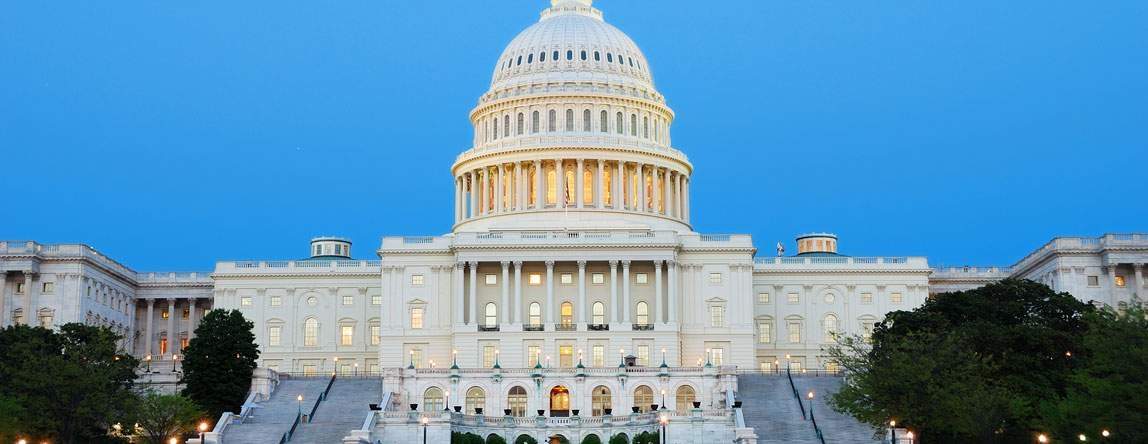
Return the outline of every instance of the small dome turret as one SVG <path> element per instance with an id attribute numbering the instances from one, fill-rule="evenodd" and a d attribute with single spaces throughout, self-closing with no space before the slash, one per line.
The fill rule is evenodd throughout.
<path id="1" fill-rule="evenodd" d="M 311 259 L 351 259 L 351 241 L 343 238 L 325 236 L 313 238 L 311 241 L 310 255 Z"/>
<path id="2" fill-rule="evenodd" d="M 829 233 L 810 233 L 801 235 L 796 238 L 798 249 L 798 255 L 837 255 L 837 235 Z"/>

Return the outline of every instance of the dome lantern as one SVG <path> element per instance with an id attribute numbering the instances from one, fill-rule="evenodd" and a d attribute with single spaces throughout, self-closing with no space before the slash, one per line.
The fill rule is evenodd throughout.
<path id="1" fill-rule="evenodd" d="M 829 233 L 810 233 L 801 235 L 796 238 L 798 249 L 798 255 L 813 254 L 822 254 L 837 255 L 837 235 Z"/>
<path id="2" fill-rule="evenodd" d="M 351 259 L 351 241 L 343 238 L 326 236 L 318 237 L 312 239 L 310 245 L 310 255 L 311 259 L 318 259 L 322 258 L 335 259 Z"/>

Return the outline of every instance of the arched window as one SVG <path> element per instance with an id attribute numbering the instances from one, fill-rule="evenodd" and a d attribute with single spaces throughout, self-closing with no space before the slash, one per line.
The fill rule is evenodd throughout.
<path id="1" fill-rule="evenodd" d="M 632 58 L 633 57 L 628 57 L 628 62 L 630 66 L 630 67 L 634 67 L 634 62 Z"/>
<path id="2" fill-rule="evenodd" d="M 611 63 L 613 62 L 613 55 L 609 53 L 607 55 L 607 61 Z"/>
<path id="3" fill-rule="evenodd" d="M 637 304 L 636 308 L 636 312 L 637 316 L 636 318 L 637 324 L 644 325 L 650 324 L 649 319 L 649 311 L 648 304 L 644 301 L 642 301 Z"/>
<path id="4" fill-rule="evenodd" d="M 838 319 L 836 315 L 832 314 L 827 314 L 824 318 L 823 322 L 824 336 L 824 342 L 832 342 L 836 340 L 838 329 Z"/>
<path id="5" fill-rule="evenodd" d="M 592 391 L 592 416 L 604 416 L 606 409 L 612 409 L 612 398 L 610 390 L 605 386 L 597 386 Z"/>
<path id="6" fill-rule="evenodd" d="M 431 387 L 424 392 L 423 399 L 423 411 L 436 413 L 444 409 L 443 398 L 443 394 L 442 390 L 436 387 Z"/>
<path id="7" fill-rule="evenodd" d="M 556 118 L 557 120 L 556 110 L 550 110 L 548 114 L 548 131 L 553 132 L 557 131 Z"/>
<path id="8" fill-rule="evenodd" d="M 515 386 L 510 389 L 507 397 L 508 401 L 507 403 L 508 407 L 511 411 L 511 416 L 518 417 L 525 417 L 527 406 L 527 394 L 525 389 L 520 386 Z"/>
<path id="9" fill-rule="evenodd" d="M 583 50 L 582 49 L 580 56 L 580 57 L 582 61 L 586 61 L 588 57 L 587 56 L 587 51 Z"/>
<path id="10" fill-rule="evenodd" d="M 643 117 L 643 138 L 649 139 L 649 117 Z"/>
<path id="11" fill-rule="evenodd" d="M 534 302 L 529 305 L 529 324 L 533 326 L 538 326 L 542 324 L 541 313 L 541 307 L 539 303 Z"/>
<path id="12" fill-rule="evenodd" d="M 680 414 L 688 413 L 693 408 L 692 403 L 696 401 L 696 392 L 692 387 L 687 385 L 688 386 L 682 386 L 678 388 L 675 395 L 676 406 L 676 411 Z"/>
<path id="13" fill-rule="evenodd" d="M 631 120 L 630 125 L 631 136 L 637 136 L 638 134 L 638 129 L 637 118 L 636 114 L 632 114 L 631 116 Z"/>
<path id="14" fill-rule="evenodd" d="M 601 61 L 600 51 L 595 51 L 594 54 L 594 60 L 597 61 Z"/>
<path id="15" fill-rule="evenodd" d="M 624 134 L 624 116 L 622 112 L 618 112 L 616 115 L 616 126 L 615 130 L 617 134 Z"/>
<path id="16" fill-rule="evenodd" d="M 552 54 L 552 58 L 555 62 L 559 61 L 559 51 L 555 50 Z"/>
<path id="17" fill-rule="evenodd" d="M 504 137 L 508 137 L 511 135 L 510 126 L 510 116 L 508 115 L 504 115 L 503 123 L 503 127 L 504 131 L 503 130 Z"/>
<path id="18" fill-rule="evenodd" d="M 570 132 L 574 131 L 574 110 L 570 109 L 566 109 L 566 131 Z"/>
<path id="19" fill-rule="evenodd" d="M 535 134 L 539 132 L 540 120 L 540 114 L 537 110 L 532 113 L 531 130 L 531 134 Z"/>
<path id="20" fill-rule="evenodd" d="M 592 123 L 592 114 L 590 110 L 586 109 L 583 114 L 583 131 L 588 132 L 592 131 L 591 127 Z"/>
<path id="21" fill-rule="evenodd" d="M 609 130 L 608 126 L 609 124 L 608 111 L 602 110 L 600 117 L 600 127 L 599 131 L 606 134 Z"/>
<path id="22" fill-rule="evenodd" d="M 485 315 L 484 326 L 494 326 L 498 324 L 497 317 L 497 305 L 492 302 L 485 305 Z"/>
<path id="23" fill-rule="evenodd" d="M 594 197 L 594 174 L 588 164 L 583 171 L 583 205 L 592 205 Z"/>
<path id="24" fill-rule="evenodd" d="M 648 386 L 643 385 L 635 389 L 633 399 L 633 406 L 639 407 L 641 413 L 645 413 L 651 411 L 651 406 L 654 401 L 653 390 Z"/>
<path id="25" fill-rule="evenodd" d="M 573 326 L 573 307 L 572 303 L 568 302 L 564 302 L 560 308 L 560 321 L 563 326 Z"/>
<path id="26" fill-rule="evenodd" d="M 592 323 L 597 325 L 601 325 L 605 324 L 605 307 L 603 303 L 599 301 L 594 303 L 592 307 Z"/>
<path id="27" fill-rule="evenodd" d="M 319 323 L 317 319 L 313 318 L 308 318 L 304 324 L 304 346 L 308 346 L 310 347 L 317 346 L 317 340 L 319 332 Z"/>
<path id="28" fill-rule="evenodd" d="M 479 387 L 472 387 L 466 392 L 465 405 L 465 413 L 473 415 L 477 414 L 477 409 L 481 409 L 485 410 L 485 393 L 483 389 Z"/>
<path id="29" fill-rule="evenodd" d="M 522 56 L 518 56 L 516 66 L 520 66 L 522 63 Z"/>
<path id="30" fill-rule="evenodd" d="M 574 53 L 573 50 L 568 50 L 566 56 L 566 58 L 568 61 L 572 61 Z"/>
<path id="31" fill-rule="evenodd" d="M 622 55 L 620 54 L 618 54 L 617 59 L 619 64 L 623 64 L 625 63 Z"/>
<path id="32" fill-rule="evenodd" d="M 546 186 L 546 205 L 555 205 L 557 202 L 557 193 L 556 189 L 557 185 L 557 173 L 556 168 L 552 168 L 545 172 Z"/>
<path id="33" fill-rule="evenodd" d="M 545 51 L 544 51 L 540 53 L 540 62 L 545 62 L 546 60 L 547 55 Z"/>
<path id="34" fill-rule="evenodd" d="M 523 135 L 525 130 L 525 115 L 522 113 L 518 113 L 517 120 L 516 135 Z"/>
<path id="35" fill-rule="evenodd" d="M 533 62 L 534 56 L 535 55 L 532 54 L 528 55 L 527 63 L 530 64 L 534 63 Z"/>

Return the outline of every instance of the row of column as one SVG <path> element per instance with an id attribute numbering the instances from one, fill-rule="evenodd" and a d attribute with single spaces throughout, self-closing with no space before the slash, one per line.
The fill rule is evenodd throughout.
<path id="1" fill-rule="evenodd" d="M 675 261 L 656 260 L 654 264 L 654 315 L 657 323 L 677 323 L 678 266 Z M 523 261 L 501 261 L 500 299 L 499 314 L 500 322 L 504 324 L 522 324 L 523 305 L 522 287 L 527 284 L 522 275 Z M 610 298 L 607 307 L 610 323 L 633 323 L 631 312 L 634 303 L 631 293 L 631 260 L 611 260 L 609 276 Z M 478 324 L 478 307 L 477 298 L 479 262 L 458 262 L 455 272 L 454 293 L 459 298 L 454 305 L 456 323 Z M 584 324 L 591 320 L 590 305 L 587 301 L 587 261 L 577 261 L 577 299 L 574 311 L 575 323 Z M 545 283 L 546 293 L 543 323 L 552 325 L 556 322 L 554 318 L 558 306 L 555 301 L 555 261 L 545 261 Z M 621 269 L 621 289 L 618 285 L 619 265 Z M 513 287 L 510 280 L 511 267 L 513 267 Z M 663 302 L 669 315 L 663 314 Z M 665 288 L 667 297 L 663 299 L 663 288 Z M 468 282 L 464 286 L 464 275 Z M 667 273 L 668 280 L 662 281 Z M 464 305 L 468 312 L 463 314 Z M 669 272 L 663 274 L 663 267 Z"/>
<path id="2" fill-rule="evenodd" d="M 168 313 L 166 329 L 168 343 L 164 355 L 172 355 L 178 349 L 179 337 L 176 327 L 176 318 L 181 317 L 181 313 L 177 311 L 177 298 L 167 298 L 166 302 Z M 144 355 L 158 356 L 158 350 L 153 350 L 153 344 L 157 343 L 154 333 L 154 327 L 155 299 L 147 299 Z M 195 331 L 199 322 L 196 309 L 197 303 L 197 298 L 188 298 L 187 302 L 189 310 L 188 329 L 188 341 L 195 337 Z"/>
<path id="3" fill-rule="evenodd" d="M 471 218 L 516 211 L 537 210 L 548 208 L 584 208 L 626 210 L 657 214 L 689 222 L 689 176 L 669 167 L 617 160 L 581 159 L 559 159 L 547 161 L 539 160 L 498 164 L 461 173 L 456 178 L 456 223 Z M 568 167 L 573 167 L 574 175 L 573 180 L 567 180 L 566 173 Z M 586 172 L 591 174 L 590 190 L 586 190 Z M 555 174 L 554 185 L 549 183 L 548 176 L 551 172 Z M 640 178 L 638 187 L 633 186 L 634 177 Z M 548 198 L 552 191 L 556 198 L 552 201 Z M 573 192 L 566 191 L 572 186 Z"/>

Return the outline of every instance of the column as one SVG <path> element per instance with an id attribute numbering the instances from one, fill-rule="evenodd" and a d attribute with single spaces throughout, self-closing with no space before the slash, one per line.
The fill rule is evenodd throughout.
<path id="1" fill-rule="evenodd" d="M 24 288 L 24 292 L 23 313 L 24 325 L 35 325 L 35 317 L 37 314 L 34 305 L 34 297 L 33 292 L 35 291 L 34 274 L 30 271 L 26 271 L 24 274 L 25 281 Z"/>
<path id="2" fill-rule="evenodd" d="M 556 183 L 556 206 L 559 208 L 565 208 L 568 203 L 565 199 L 565 182 L 564 167 L 562 159 L 555 159 Z"/>
<path id="3" fill-rule="evenodd" d="M 7 314 L 8 310 L 6 300 L 7 302 L 7 279 L 8 271 L 0 271 L 0 328 L 5 328 L 7 325 Z"/>
<path id="4" fill-rule="evenodd" d="M 626 260 L 622 262 L 623 271 L 622 276 L 623 300 L 623 316 L 622 323 L 632 323 L 631 312 L 631 306 L 632 304 L 630 290 L 630 260 Z"/>
<path id="5" fill-rule="evenodd" d="M 678 320 L 676 313 L 678 278 L 677 272 L 678 266 L 675 260 L 669 260 L 667 266 L 669 275 L 668 290 L 668 302 L 667 307 L 669 323 L 674 323 Z"/>
<path id="6" fill-rule="evenodd" d="M 490 205 L 491 197 L 487 194 L 490 194 L 490 188 L 491 180 L 488 168 L 484 167 L 481 171 L 482 182 L 481 191 L 482 199 L 480 203 L 481 211 L 483 215 L 491 214 L 492 208 Z"/>
<path id="7" fill-rule="evenodd" d="M 515 210 L 520 211 L 526 209 L 526 204 L 528 197 L 528 187 L 526 183 L 526 176 L 524 171 L 523 162 L 515 162 L 516 180 L 516 205 Z"/>
<path id="8" fill-rule="evenodd" d="M 618 323 L 618 305 L 620 305 L 618 298 L 618 292 L 617 271 L 618 261 L 611 260 L 609 261 L 610 269 L 610 303 L 609 314 L 611 323 Z M 614 202 L 618 202 L 616 198 Z"/>
<path id="9" fill-rule="evenodd" d="M 546 283 L 547 287 L 546 298 L 546 305 L 544 309 L 545 313 L 545 323 L 553 325 L 554 299 L 554 261 L 546 261 Z"/>
<path id="10" fill-rule="evenodd" d="M 466 184 L 463 185 L 469 187 L 469 200 L 470 198 L 469 207 L 470 207 L 469 218 L 475 218 L 478 214 L 478 198 L 476 180 L 474 176 L 474 172 L 468 172 L 466 175 Z"/>
<path id="11" fill-rule="evenodd" d="M 690 179 L 686 178 L 683 182 L 683 212 L 682 219 L 688 223 L 690 219 Z"/>
<path id="12" fill-rule="evenodd" d="M 674 205 L 675 215 L 678 219 L 682 219 L 682 200 L 681 202 L 682 191 L 681 187 L 682 181 L 682 175 L 679 173 L 674 175 Z"/>
<path id="13" fill-rule="evenodd" d="M 654 281 L 655 291 L 655 302 L 654 307 L 656 315 L 656 323 L 665 323 L 665 316 L 663 315 L 664 305 L 662 297 L 662 288 L 663 284 L 662 277 L 662 268 L 665 261 L 658 260 L 654 261 L 655 271 L 655 277 Z"/>
<path id="14" fill-rule="evenodd" d="M 663 188 L 662 201 L 662 212 L 665 216 L 669 217 L 671 214 L 671 170 L 667 167 L 664 172 L 662 183 Z"/>
<path id="15" fill-rule="evenodd" d="M 172 298 L 168 298 L 167 341 L 167 351 L 169 355 L 174 355 L 179 343 L 178 338 L 178 334 L 175 332 L 176 328 L 175 320 L 178 315 L 176 312 L 176 299 Z"/>
<path id="16" fill-rule="evenodd" d="M 545 207 L 545 203 L 544 173 L 541 160 L 534 160 L 535 176 L 535 185 L 534 189 L 535 195 L 535 200 L 534 209 L 541 209 Z"/>
<path id="17" fill-rule="evenodd" d="M 456 262 L 454 269 L 454 277 L 452 297 L 453 303 L 453 325 L 462 325 L 464 322 L 464 316 L 463 309 L 465 301 L 463 292 L 464 284 L 464 278 L 463 274 L 465 270 L 465 262 Z"/>
<path id="18" fill-rule="evenodd" d="M 477 316 L 477 274 L 478 262 L 469 262 L 470 271 L 468 304 L 469 308 L 469 316 L 467 324 L 475 324 Z"/>
<path id="19" fill-rule="evenodd" d="M 586 286 L 585 277 L 587 262 L 583 260 L 584 261 L 578 261 L 578 306 L 576 323 L 580 324 L 586 322 L 587 316 Z"/>
<path id="20" fill-rule="evenodd" d="M 600 158 L 597 162 L 597 166 L 598 172 L 596 176 L 595 191 L 595 207 L 600 209 L 605 208 L 604 191 L 604 163 Z"/>
<path id="21" fill-rule="evenodd" d="M 645 172 L 646 170 L 645 165 L 639 163 L 637 167 L 638 206 L 637 207 L 639 212 L 647 212 L 646 199 L 646 187 Z"/>
<path id="22" fill-rule="evenodd" d="M 1142 299 L 1145 293 L 1144 287 L 1143 274 L 1144 264 L 1133 264 L 1135 276 L 1134 275 L 1135 290 L 1134 294 Z"/>
<path id="23" fill-rule="evenodd" d="M 514 261 L 514 301 L 512 309 L 513 316 L 512 317 L 511 323 L 521 323 L 522 299 L 522 287 L 523 283 L 522 276 L 522 261 Z"/>
<path id="24" fill-rule="evenodd" d="M 462 179 L 457 177 L 456 177 L 456 188 L 455 215 L 455 219 L 456 223 L 462 221 Z"/>
<path id="25" fill-rule="evenodd" d="M 505 184 L 504 180 L 505 172 L 505 167 L 503 164 L 499 164 L 496 169 L 495 188 L 495 201 L 494 206 L 496 215 L 504 211 L 505 195 Z"/>
<path id="26" fill-rule="evenodd" d="M 188 322 L 189 340 L 195 337 L 195 330 L 198 325 L 198 320 L 196 310 L 196 305 L 197 299 L 193 297 L 189 299 L 189 318 Z M 262 301 L 262 298 L 259 299 Z"/>
<path id="27" fill-rule="evenodd" d="M 662 190 L 662 184 L 663 182 L 660 178 L 660 169 L 655 166 L 652 171 L 652 183 L 651 188 L 653 193 L 652 212 L 657 214 L 661 214 Z"/>
<path id="28" fill-rule="evenodd" d="M 613 173 L 614 177 L 612 184 L 613 206 L 615 210 L 621 210 L 624 206 L 624 193 L 621 192 L 622 188 L 622 181 L 621 179 L 624 175 L 624 162 L 620 161 L 617 161 L 616 166 Z"/>
<path id="29" fill-rule="evenodd" d="M 152 344 L 153 342 L 153 326 L 154 304 L 154 299 L 148 299 L 147 304 L 145 328 L 145 334 L 144 341 L 145 345 L 144 350 L 145 356 L 149 356 L 153 354 Z"/>
<path id="30" fill-rule="evenodd" d="M 504 324 L 508 324 L 511 322 L 510 317 L 509 300 L 510 290 L 509 273 L 510 261 L 501 261 L 502 272 L 501 299 L 501 304 L 500 309 L 502 313 L 501 319 Z"/>
<path id="31" fill-rule="evenodd" d="M 575 181 L 576 185 L 575 196 L 577 208 L 583 208 L 584 204 L 584 159 L 577 159 L 576 164 Z"/>

